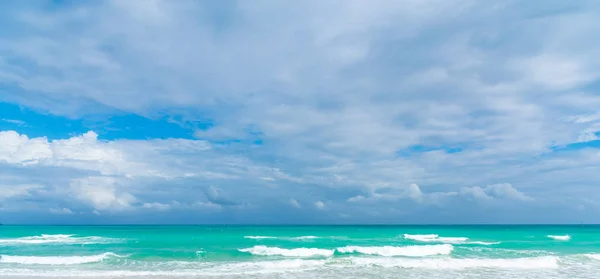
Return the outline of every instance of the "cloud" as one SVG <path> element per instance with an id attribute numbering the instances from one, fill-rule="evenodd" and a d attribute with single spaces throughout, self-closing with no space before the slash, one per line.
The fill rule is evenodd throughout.
<path id="1" fill-rule="evenodd" d="M 510 184 L 505 183 L 489 185 L 483 188 L 477 186 L 473 187 L 461 187 L 458 191 L 436 192 L 423 192 L 419 186 L 415 184 L 410 184 L 406 187 L 392 187 L 382 188 L 374 192 L 367 196 L 359 195 L 347 199 L 347 202 L 353 203 L 383 201 L 411 200 L 416 203 L 421 204 L 432 204 L 441 205 L 449 203 L 461 197 L 465 197 L 482 202 L 494 200 L 532 201 L 535 200 L 516 189 Z"/>
<path id="2" fill-rule="evenodd" d="M 209 186 L 205 191 L 205 195 L 208 200 L 212 203 L 223 206 L 226 206 L 239 205 L 239 202 L 234 201 L 224 195 L 223 190 L 213 186 Z"/>
<path id="3" fill-rule="evenodd" d="M 320 201 L 316 201 L 314 204 L 316 208 L 320 210 L 324 210 L 326 208 L 326 204 L 324 202 Z"/>
<path id="4" fill-rule="evenodd" d="M 495 199 L 502 199 L 520 201 L 533 201 L 534 199 L 515 189 L 512 185 L 507 183 L 490 185 L 483 188 L 477 186 L 473 187 L 465 187 L 461 188 L 460 193 L 463 195 L 472 197 L 476 200 L 483 201 Z"/>
<path id="5" fill-rule="evenodd" d="M 43 189 L 45 187 L 41 185 L 30 184 L 18 185 L 12 185 L 0 184 L 0 200 L 12 198 L 16 197 L 29 196 L 37 190 Z"/>
<path id="6" fill-rule="evenodd" d="M 158 211 L 166 211 L 170 210 L 171 206 L 172 205 L 167 204 L 157 203 L 158 202 L 155 202 L 151 203 L 145 203 L 141 206 L 144 208 L 149 209 L 154 209 Z"/>
<path id="7" fill-rule="evenodd" d="M 352 197 L 347 200 L 349 202 L 359 202 L 366 199 L 364 196 L 360 195 Z"/>
<path id="8" fill-rule="evenodd" d="M 49 209 L 49 211 L 51 214 L 60 215 L 74 215 L 75 213 L 70 210 L 71 209 L 65 208 L 53 208 Z"/>
<path id="9" fill-rule="evenodd" d="M 290 199 L 289 202 L 289 204 L 293 207 L 297 208 L 301 208 L 301 206 L 298 201 L 294 199 Z"/>
<path id="10" fill-rule="evenodd" d="M 303 1 L 284 6 L 274 2 L 246 3 L 164 1 L 142 6 L 117 0 L 98 5 L 80 4 L 49 10 L 35 4 L 5 5 L 1 23 L 12 28 L 0 33 L 0 83 L 11 86 L 0 93 L 0 99 L 47 114 L 81 120 L 118 113 L 133 114 L 153 119 L 170 118 L 194 135 L 197 140 L 167 139 L 136 140 L 100 138 L 94 131 L 53 141 L 43 137 L 28 137 L 23 130 L 0 132 L 0 167 L 25 178 L 19 184 L 43 185 L 44 189 L 12 190 L 12 198 L 63 199 L 103 210 L 143 209 L 144 204 L 179 202 L 184 205 L 226 210 L 247 201 L 259 207 L 293 197 L 298 200 L 327 200 L 327 208 L 351 211 L 364 202 L 386 202 L 385 208 L 375 209 L 384 219 L 388 209 L 417 212 L 393 201 L 402 200 L 416 208 L 432 207 L 424 216 L 440 216 L 436 206 L 456 202 L 449 214 L 475 205 L 458 202 L 467 197 L 473 200 L 503 202 L 534 200 L 554 206 L 558 198 L 600 199 L 594 190 L 598 180 L 598 150 L 592 147 L 598 139 L 600 98 L 594 89 L 600 73 L 600 62 L 588 58 L 600 56 L 595 38 L 588 36 L 599 32 L 597 1 L 555 1 L 546 5 L 521 5 L 504 1 L 483 2 L 459 0 L 348 2 L 341 6 L 334 1 Z M 63 174 L 34 177 L 42 169 Z M 492 186 L 508 181 L 520 187 Z"/>
<path id="11" fill-rule="evenodd" d="M 85 178 L 72 180 L 69 189 L 70 193 L 76 198 L 91 205 L 97 210 L 119 210 L 128 209 L 132 204 L 136 202 L 136 197 L 127 192 L 124 191 L 118 187 L 118 183 L 116 179 L 108 177 L 89 177 Z"/>
<path id="12" fill-rule="evenodd" d="M 14 119 L 9 119 L 3 118 L 1 119 L 0 120 L 1 120 L 7 123 L 9 123 L 14 124 L 19 126 L 23 126 L 27 125 L 27 123 L 23 121 Z"/>

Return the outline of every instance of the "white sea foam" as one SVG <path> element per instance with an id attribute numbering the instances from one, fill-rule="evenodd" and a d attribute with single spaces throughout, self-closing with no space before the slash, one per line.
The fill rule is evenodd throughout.
<path id="1" fill-rule="evenodd" d="M 304 236 L 292 237 L 288 237 L 268 236 L 244 236 L 244 238 L 249 239 L 259 239 L 257 240 L 264 239 L 270 239 L 289 240 L 293 241 L 298 240 L 303 240 L 316 239 L 320 237 L 314 236 Z"/>
<path id="2" fill-rule="evenodd" d="M 404 234 L 404 238 L 407 239 L 419 241 L 430 241 L 439 237 L 439 235 L 435 234 L 418 234 L 414 235 L 408 234 Z"/>
<path id="3" fill-rule="evenodd" d="M 462 243 L 467 241 L 469 239 L 466 237 L 440 237 L 440 236 L 436 234 L 416 235 L 404 234 L 404 238 L 407 239 L 423 242 L 435 242 L 450 243 L 454 244 L 455 243 Z"/>
<path id="4" fill-rule="evenodd" d="M 406 268 L 444 269 L 461 269 L 484 268 L 515 269 L 539 269 L 558 268 L 558 257 L 546 257 L 526 258 L 504 259 L 420 259 L 383 258 L 351 258 L 352 263 L 357 265 L 372 266 Z"/>
<path id="5" fill-rule="evenodd" d="M 388 257 L 395 256 L 420 257 L 436 255 L 447 255 L 451 253 L 453 249 L 453 246 L 448 244 L 442 244 L 440 245 L 407 246 L 402 247 L 390 246 L 369 247 L 357 246 L 349 246 L 338 248 L 337 247 L 337 251 L 341 253 L 357 253 L 371 255 L 376 255 Z"/>
<path id="6" fill-rule="evenodd" d="M 246 252 L 254 255 L 267 256 L 273 256 L 296 257 L 312 257 L 316 256 L 329 257 L 334 254 L 334 250 L 314 248 L 303 248 L 287 249 L 275 247 L 259 246 L 255 246 L 251 248 L 237 249 L 241 252 Z"/>
<path id="7" fill-rule="evenodd" d="M 441 237 L 436 234 L 423 234 L 419 235 L 419 234 L 414 235 L 408 234 L 403 234 L 404 238 L 407 239 L 422 242 L 432 242 L 452 244 L 468 244 L 487 245 L 491 245 L 500 244 L 500 242 L 495 242 L 473 241 L 469 241 L 469 238 L 465 237 Z"/>
<path id="8" fill-rule="evenodd" d="M 275 239 L 278 237 L 268 236 L 244 236 L 244 238 L 249 239 Z"/>
<path id="9" fill-rule="evenodd" d="M 591 259 L 598 260 L 600 261 L 600 254 L 586 254 L 587 257 Z"/>
<path id="10" fill-rule="evenodd" d="M 120 240 L 118 239 L 99 237 L 95 236 L 77 237 L 71 234 L 56 234 L 52 235 L 48 234 L 43 234 L 39 236 L 30 236 L 18 238 L 10 238 L 0 239 L 0 246 L 23 245 L 46 244 L 94 244 L 109 243 L 120 242 Z"/>
<path id="11" fill-rule="evenodd" d="M 569 235 L 547 235 L 547 237 L 555 240 L 566 241 L 570 240 L 571 238 L 571 236 Z"/>
<path id="12" fill-rule="evenodd" d="M 0 258 L 0 263 L 26 264 L 29 265 L 72 265 L 88 263 L 100 262 L 110 257 L 122 257 L 111 252 L 97 255 L 83 256 L 23 256 L 1 255 Z"/>
<path id="13" fill-rule="evenodd" d="M 63 278 L 68 277 L 82 278 L 87 277 L 106 277 L 110 278 L 133 277 L 140 278 L 158 276 L 167 278 L 205 276 L 242 275 L 255 274 L 275 274 L 283 272 L 296 272 L 317 269 L 321 272 L 332 272 L 340 273 L 347 268 L 358 268 L 362 270 L 372 267 L 381 268 L 389 268 L 393 272 L 397 272 L 397 268 L 432 270 L 439 270 L 438 272 L 467 269 L 494 269 L 515 271 L 516 270 L 551 270 L 559 267 L 558 257 L 544 257 L 501 259 L 473 259 L 429 258 L 425 259 L 401 258 L 353 257 L 341 260 L 337 259 L 305 260 L 301 259 L 287 260 L 242 262 L 234 263 L 212 264 L 200 262 L 190 263 L 175 269 L 152 269 L 130 270 L 87 270 L 65 269 L 47 269 L 41 270 L 0 268 L 0 276 L 26 276 L 26 278 L 42 276 L 57 277 Z M 444 273 L 433 273 L 440 275 Z"/>
<path id="14" fill-rule="evenodd" d="M 469 244 L 486 245 L 496 245 L 502 243 L 498 241 L 496 242 L 492 242 L 476 241 L 470 241 L 465 243 Z"/>
<path id="15" fill-rule="evenodd" d="M 329 262 L 325 260 L 313 260 L 291 259 L 284 260 L 229 263 L 219 264 L 195 263 L 189 262 L 179 268 L 168 270 L 154 270 L 150 269 L 136 270 L 75 270 L 71 269 L 51 270 L 11 269 L 0 269 L 0 276 L 13 276 L 29 278 L 42 276 L 63 278 L 67 277 L 72 278 L 118 278 L 129 277 L 140 278 L 153 277 L 166 278 L 208 276 L 239 275 L 244 275 L 244 279 L 250 274 L 271 274 L 275 273 L 304 271 L 322 267 Z M 178 262 L 175 266 L 179 266 Z"/>
<path id="16" fill-rule="evenodd" d="M 413 235 L 405 234 L 404 236 L 406 240 L 407 239 L 423 242 L 432 242 L 453 243 L 459 243 L 464 242 L 468 240 L 468 238 L 464 237 L 440 237 L 436 234 L 420 235 Z"/>

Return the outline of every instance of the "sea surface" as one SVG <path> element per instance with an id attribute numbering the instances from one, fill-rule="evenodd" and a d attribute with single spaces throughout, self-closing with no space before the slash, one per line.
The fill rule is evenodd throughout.
<path id="1" fill-rule="evenodd" d="M 270 278 L 512 278 L 544 278 L 600 278 L 600 226 L 0 226 L 0 278 Z"/>

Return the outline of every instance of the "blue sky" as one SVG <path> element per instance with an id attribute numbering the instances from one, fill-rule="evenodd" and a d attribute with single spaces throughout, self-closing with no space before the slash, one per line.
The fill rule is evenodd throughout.
<path id="1" fill-rule="evenodd" d="M 0 140 L 0 222 L 13 223 L 457 223 L 600 223 L 600 110 L 600 48 L 595 34 L 600 33 L 600 3 L 593 1 L 475 1 L 467 0 L 335 1 L 146 1 L 25 1 L 0 3 Z"/>

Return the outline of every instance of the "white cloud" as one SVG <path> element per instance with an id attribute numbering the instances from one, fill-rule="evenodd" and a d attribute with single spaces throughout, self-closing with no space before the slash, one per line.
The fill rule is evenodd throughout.
<path id="1" fill-rule="evenodd" d="M 126 192 L 118 187 L 118 182 L 115 178 L 107 177 L 89 177 L 85 178 L 72 180 L 69 189 L 70 193 L 76 198 L 91 205 L 97 210 L 119 210 L 128 209 L 137 200 L 134 196 Z"/>
<path id="2" fill-rule="evenodd" d="M 502 198 L 515 200 L 530 201 L 534 199 L 517 190 L 512 185 L 507 183 L 502 184 L 498 184 L 490 185 L 485 188 L 488 193 L 493 196 L 497 198 Z"/>
<path id="3" fill-rule="evenodd" d="M 40 185 L 30 184 L 12 185 L 0 184 L 0 200 L 12 198 L 22 196 L 29 196 L 33 192 L 44 188 L 44 186 Z"/>
<path id="4" fill-rule="evenodd" d="M 171 205 L 167 204 L 157 203 L 158 202 L 154 202 L 152 203 L 145 203 L 141 206 L 144 208 L 149 209 L 154 209 L 160 211 L 167 211 L 171 209 Z"/>
<path id="5" fill-rule="evenodd" d="M 473 187 L 464 187 L 460 189 L 460 194 L 474 198 L 476 200 L 483 201 L 495 199 L 501 199 L 523 201 L 533 201 L 534 199 L 515 189 L 512 185 L 507 183 L 497 184 L 489 185 L 483 188 L 477 186 Z"/>
<path id="6" fill-rule="evenodd" d="M 25 126 L 27 123 L 23 121 L 14 119 L 9 119 L 3 118 L 1 119 L 0 120 L 1 120 L 8 123 L 14 124 L 20 126 Z"/>
<path id="7" fill-rule="evenodd" d="M 525 69 L 526 73 L 530 75 L 531 79 L 536 83 L 554 90 L 561 89 L 569 89 L 586 83 L 592 81 L 600 76 L 600 72 L 591 71 L 584 68 L 587 61 L 579 61 L 575 59 L 571 59 L 562 57 L 558 57 L 550 54 L 544 54 L 532 58 L 525 62 L 524 65 L 520 65 L 520 67 Z"/>
<path id="8" fill-rule="evenodd" d="M 320 210 L 324 210 L 326 207 L 325 203 L 321 201 L 316 201 L 314 204 L 316 208 Z"/>
<path id="9" fill-rule="evenodd" d="M 75 213 L 70 210 L 71 209 L 65 208 L 53 208 L 49 209 L 49 211 L 51 214 L 62 215 L 74 215 Z"/>
<path id="10" fill-rule="evenodd" d="M 347 200 L 349 202 L 358 202 L 362 201 L 366 199 L 364 196 L 360 195 L 352 197 Z"/>
<path id="11" fill-rule="evenodd" d="M 301 208 L 301 206 L 298 201 L 294 199 L 290 199 L 289 202 L 290 205 L 296 208 Z"/>

